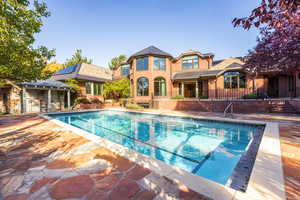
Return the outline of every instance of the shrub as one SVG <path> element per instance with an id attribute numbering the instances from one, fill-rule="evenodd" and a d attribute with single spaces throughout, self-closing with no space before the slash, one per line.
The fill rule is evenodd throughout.
<path id="1" fill-rule="evenodd" d="M 198 97 L 201 99 L 208 99 L 208 96 L 207 95 L 203 95 Z"/>
<path id="2" fill-rule="evenodd" d="M 121 98 L 120 100 L 119 98 L 120 106 L 121 104 L 124 108 L 126 105 L 127 103 L 128 105 L 129 100 L 125 98 Z"/>
<path id="3" fill-rule="evenodd" d="M 131 109 L 142 109 L 145 108 L 137 104 L 126 104 L 126 108 Z"/>
<path id="4" fill-rule="evenodd" d="M 247 94 L 242 97 L 244 99 L 256 99 L 265 98 L 261 95 L 256 94 L 252 93 L 249 93 L 251 94 Z"/>
<path id="5" fill-rule="evenodd" d="M 92 102 L 88 101 L 90 100 L 84 97 L 80 97 L 76 99 L 75 102 L 77 104 L 89 104 Z"/>
<path id="6" fill-rule="evenodd" d="M 184 99 L 184 96 L 180 95 L 175 95 L 177 96 L 174 96 L 170 99 Z"/>
<path id="7" fill-rule="evenodd" d="M 90 102 L 94 104 L 102 104 L 101 100 L 100 100 L 97 98 L 93 98 L 93 100 L 92 98 Z"/>

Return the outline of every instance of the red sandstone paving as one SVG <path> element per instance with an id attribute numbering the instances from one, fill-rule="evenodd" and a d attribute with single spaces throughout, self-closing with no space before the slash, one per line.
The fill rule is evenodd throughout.
<path id="1" fill-rule="evenodd" d="M 0 168 L 0 193 L 5 200 L 23 200 L 28 199 L 32 195 L 41 191 L 45 188 L 48 196 L 54 199 L 75 198 L 92 199 L 154 199 L 157 194 L 155 191 L 150 191 L 143 188 L 136 182 L 152 172 L 114 153 L 107 149 L 101 147 L 94 149 L 88 153 L 73 155 L 65 155 L 71 150 L 89 142 L 88 140 L 79 136 L 35 115 L 24 115 L 17 116 L 0 117 L 0 162 L 2 162 Z M 280 131 L 283 166 L 287 199 L 300 199 L 300 120 L 299 116 L 293 115 L 263 115 L 259 114 L 243 115 L 236 114 L 233 118 L 244 119 L 249 119 L 269 121 L 280 123 Z M 13 177 L 20 177 L 16 180 L 22 181 L 25 173 L 32 169 L 43 168 L 50 170 L 57 170 L 72 169 L 77 167 L 81 164 L 94 159 L 103 159 L 112 165 L 104 169 L 80 175 L 73 174 L 71 177 L 46 177 L 40 177 L 35 179 L 31 184 L 27 192 L 15 192 L 24 186 L 24 182 L 15 184 L 17 188 L 11 188 L 6 186 Z M 207 198 L 183 186 L 176 186 L 178 189 L 179 199 L 207 199 Z M 188 112 L 190 114 L 205 116 L 223 117 L 221 113 L 210 113 Z M 48 160 L 51 155 L 56 152 L 62 152 L 62 156 L 58 158 Z M 170 181 L 170 184 L 175 184 Z"/>

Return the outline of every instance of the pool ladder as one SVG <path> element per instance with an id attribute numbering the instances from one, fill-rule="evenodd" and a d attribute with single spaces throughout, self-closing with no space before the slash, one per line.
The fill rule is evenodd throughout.
<path id="1" fill-rule="evenodd" d="M 228 113 L 228 112 L 230 108 L 230 113 L 232 118 L 233 116 L 233 102 L 229 103 L 225 109 L 223 115 L 224 113 L 224 117 L 226 117 Z"/>

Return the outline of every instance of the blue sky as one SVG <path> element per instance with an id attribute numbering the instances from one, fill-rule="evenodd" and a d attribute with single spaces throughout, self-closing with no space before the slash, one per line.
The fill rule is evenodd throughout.
<path id="1" fill-rule="evenodd" d="M 234 28 L 231 23 L 233 18 L 247 16 L 253 8 L 259 4 L 260 0 L 148 0 L 45 0 L 51 13 L 51 17 L 44 20 L 44 25 L 41 32 L 37 36 L 36 44 L 45 46 L 56 49 L 56 56 L 54 59 L 61 63 L 71 56 L 77 48 L 82 49 L 84 56 L 92 59 L 94 64 L 106 67 L 111 58 L 123 54 L 128 56 L 150 45 L 154 45 L 171 54 L 176 57 L 183 51 L 191 49 L 198 50 L 203 53 L 213 52 L 216 56 L 215 59 L 219 59 L 234 56 L 243 56 L 247 54 L 248 50 L 255 46 L 258 32 L 254 29 L 247 31 L 240 28 Z"/>

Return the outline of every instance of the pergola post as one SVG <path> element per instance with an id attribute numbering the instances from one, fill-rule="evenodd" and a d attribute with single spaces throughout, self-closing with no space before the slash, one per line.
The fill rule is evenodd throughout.
<path id="1" fill-rule="evenodd" d="M 21 106 L 22 110 L 22 113 L 26 113 L 26 89 L 27 88 L 23 87 L 22 94 L 22 106 L 21 104 L 22 108 Z"/>
<path id="2" fill-rule="evenodd" d="M 51 108 L 51 89 L 48 90 L 47 101 L 47 111 L 50 112 Z"/>
<path id="3" fill-rule="evenodd" d="M 67 108 L 70 109 L 70 90 L 68 90 L 67 93 Z"/>

